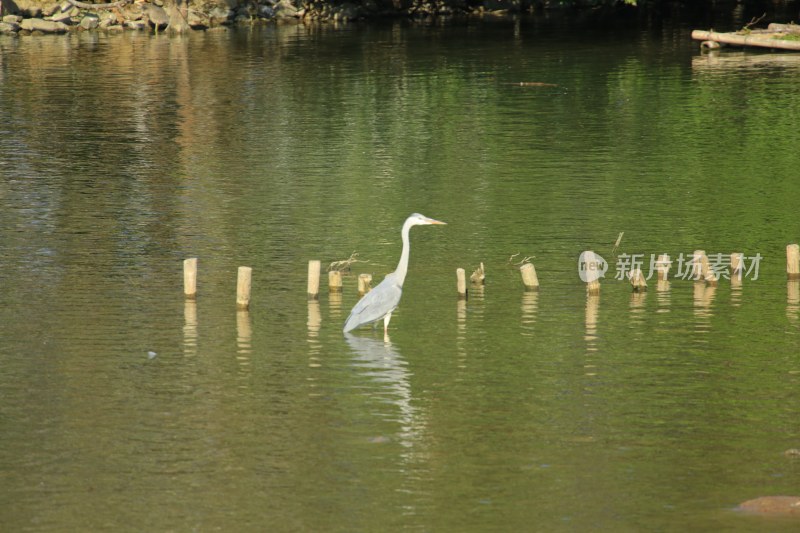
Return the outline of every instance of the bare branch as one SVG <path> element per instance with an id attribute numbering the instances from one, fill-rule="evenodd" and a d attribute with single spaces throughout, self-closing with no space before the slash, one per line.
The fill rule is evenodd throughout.
<path id="1" fill-rule="evenodd" d="M 334 261 L 329 264 L 328 271 L 338 271 L 343 272 L 350 271 L 351 265 L 355 263 L 360 262 L 368 263 L 370 261 L 364 261 L 357 259 L 359 253 L 353 252 L 349 258 L 344 260 Z"/>
<path id="2" fill-rule="evenodd" d="M 765 13 L 761 15 L 763 16 L 757 17 L 759 18 L 753 17 L 750 22 L 745 25 L 742 29 L 743 31 L 747 31 L 751 30 L 752 27 L 760 22 L 766 17 L 766 13 Z"/>

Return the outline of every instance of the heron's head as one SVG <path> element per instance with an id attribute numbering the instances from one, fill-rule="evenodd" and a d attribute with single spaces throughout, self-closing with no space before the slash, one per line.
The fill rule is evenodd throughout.
<path id="1" fill-rule="evenodd" d="M 440 225 L 446 225 L 446 223 L 435 219 L 430 218 L 418 213 L 414 213 L 407 219 L 407 223 L 411 226 L 416 225 L 433 225 L 431 224 Z"/>

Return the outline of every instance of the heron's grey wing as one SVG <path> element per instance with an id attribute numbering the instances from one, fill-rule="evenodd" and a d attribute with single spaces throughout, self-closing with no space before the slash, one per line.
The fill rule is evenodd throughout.
<path id="1" fill-rule="evenodd" d="M 402 288 L 394 282 L 393 278 L 389 275 L 379 284 L 365 295 L 353 308 L 344 326 L 343 331 L 348 332 L 362 325 L 371 323 L 381 319 L 396 308 L 399 303 L 402 293 Z"/>

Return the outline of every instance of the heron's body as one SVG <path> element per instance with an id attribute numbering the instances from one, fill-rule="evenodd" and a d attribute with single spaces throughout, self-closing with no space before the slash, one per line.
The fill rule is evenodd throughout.
<path id="1" fill-rule="evenodd" d="M 446 224 L 440 221 L 415 213 L 406 220 L 401 231 L 403 246 L 400 260 L 397 269 L 388 275 L 375 287 L 361 298 L 352 310 L 342 330 L 346 333 L 362 325 L 369 324 L 384 319 L 384 334 L 388 332 L 388 326 L 392 312 L 398 307 L 402 294 L 402 289 L 407 271 L 410 253 L 409 232 L 411 227 L 415 225 L 438 224 Z"/>

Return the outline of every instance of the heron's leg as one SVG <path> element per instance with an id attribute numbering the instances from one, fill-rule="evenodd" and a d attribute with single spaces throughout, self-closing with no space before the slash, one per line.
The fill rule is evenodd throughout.
<path id="1" fill-rule="evenodd" d="M 384 334 L 387 335 L 388 333 L 388 327 L 391 317 L 392 312 L 390 312 L 383 318 L 384 324 Z"/>

